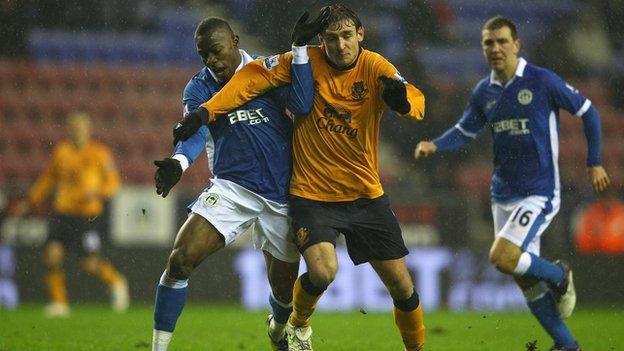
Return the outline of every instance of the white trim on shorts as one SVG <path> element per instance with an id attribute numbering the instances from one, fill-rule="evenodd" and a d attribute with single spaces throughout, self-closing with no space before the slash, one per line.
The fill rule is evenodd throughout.
<path id="1" fill-rule="evenodd" d="M 494 231 L 496 237 L 500 236 L 508 240 L 524 251 L 540 256 L 540 244 L 541 236 L 553 219 L 559 210 L 559 201 L 558 196 L 552 200 L 544 196 L 528 196 L 528 197 L 504 203 L 492 201 L 492 212 L 494 223 Z"/>
<path id="2" fill-rule="evenodd" d="M 210 222 L 224 238 L 226 246 L 233 242 L 252 226 L 252 240 L 255 248 L 266 251 L 279 260 L 287 262 L 299 262 L 300 255 L 295 244 L 288 205 L 269 200 L 231 181 L 213 178 L 210 187 L 206 188 L 199 196 L 196 201 L 189 206 L 190 211 L 201 216 Z"/>

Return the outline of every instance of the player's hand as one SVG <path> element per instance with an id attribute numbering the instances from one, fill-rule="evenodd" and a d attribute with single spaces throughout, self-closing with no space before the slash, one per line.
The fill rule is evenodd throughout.
<path id="1" fill-rule="evenodd" d="M 157 168 L 154 179 L 155 179 L 156 190 L 157 194 L 162 196 L 163 198 L 167 196 L 169 192 L 172 188 L 179 180 L 181 176 L 183 171 L 179 161 L 175 159 L 171 158 L 166 158 L 162 160 L 158 160 L 154 161 L 154 165 L 158 167 Z"/>
<path id="2" fill-rule="evenodd" d="M 437 147 L 433 142 L 427 141 L 422 141 L 417 144 L 414 154 L 415 159 L 420 159 L 418 158 L 426 157 L 436 152 L 437 151 Z"/>
<path id="3" fill-rule="evenodd" d="M 405 114 L 409 112 L 411 108 L 409 101 L 407 99 L 407 92 L 405 84 L 401 81 L 384 76 L 380 76 L 379 79 L 383 86 L 383 90 L 382 95 L 383 99 L 388 106 L 393 110 L 401 114 Z"/>
<path id="4" fill-rule="evenodd" d="M 610 184 L 610 179 L 604 168 L 601 166 L 588 167 L 588 172 L 593 189 L 595 192 L 599 193 L 607 189 Z"/>
<path id="5" fill-rule="evenodd" d="M 196 133 L 203 124 L 207 124 L 208 116 L 208 110 L 202 107 L 200 107 L 197 109 L 189 112 L 185 114 L 183 118 L 174 126 L 173 131 L 173 142 L 174 148 L 179 141 L 184 141 L 191 137 L 192 135 Z"/>
<path id="6" fill-rule="evenodd" d="M 292 43 L 296 46 L 304 46 L 312 39 L 321 32 L 322 29 L 326 24 L 330 14 L 330 10 L 328 6 L 322 8 L 316 19 L 308 23 L 307 21 L 309 17 L 309 12 L 305 11 L 297 21 L 294 27 L 291 35 Z"/>

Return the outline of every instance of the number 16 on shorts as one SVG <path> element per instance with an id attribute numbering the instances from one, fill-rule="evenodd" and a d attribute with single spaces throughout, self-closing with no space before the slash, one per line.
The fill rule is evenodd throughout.
<path id="1" fill-rule="evenodd" d="M 512 203 L 503 204 L 497 203 L 493 204 L 493 211 L 496 233 L 522 248 L 526 248 L 529 243 L 539 238 L 550 222 L 556 211 L 551 211 L 551 215 L 546 217 L 544 212 L 549 201 L 544 197 L 535 196 L 526 198 Z"/>

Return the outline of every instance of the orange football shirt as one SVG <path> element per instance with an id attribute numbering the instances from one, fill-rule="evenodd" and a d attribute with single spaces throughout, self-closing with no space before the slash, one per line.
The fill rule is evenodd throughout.
<path id="1" fill-rule="evenodd" d="M 32 206 L 39 206 L 54 190 L 53 208 L 58 214 L 90 217 L 99 215 L 103 210 L 103 200 L 113 195 L 120 186 L 120 176 L 115 166 L 109 149 L 104 145 L 94 141 L 89 142 L 79 149 L 70 141 L 62 141 L 54 148 L 51 162 L 44 172 L 37 180 L 30 191 L 29 201 Z"/>
<path id="2" fill-rule="evenodd" d="M 361 198 L 376 198 L 384 194 L 378 171 L 377 149 L 381 117 L 386 106 L 382 98 L 382 85 L 378 78 L 385 75 L 406 83 L 407 97 L 412 109 L 403 117 L 420 121 L 424 116 L 425 99 L 421 92 L 402 78 L 395 67 L 379 54 L 368 50 L 362 50 L 354 66 L 344 70 L 333 68 L 327 61 L 323 47 L 312 46 L 307 49 L 312 68 L 315 86 L 313 109 L 309 116 L 296 116 L 294 123 L 293 148 L 293 170 L 290 193 L 307 199 L 330 202 L 349 201 Z M 251 62 L 238 71 L 222 90 L 203 105 L 209 112 L 210 121 L 228 112 L 272 88 L 290 83 L 292 52 Z"/>

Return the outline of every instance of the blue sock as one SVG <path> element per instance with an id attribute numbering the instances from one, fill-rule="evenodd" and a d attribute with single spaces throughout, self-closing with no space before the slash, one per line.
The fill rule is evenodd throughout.
<path id="1" fill-rule="evenodd" d="M 566 325 L 559 316 L 554 299 L 549 291 L 536 300 L 530 301 L 527 302 L 530 309 L 533 314 L 538 320 L 542 326 L 553 339 L 557 348 L 568 347 L 575 347 L 577 344 Z"/>
<path id="2" fill-rule="evenodd" d="M 564 278 L 564 273 L 562 268 L 555 264 L 551 262 L 533 254 L 525 252 L 523 255 L 526 254 L 530 255 L 531 260 L 530 265 L 526 271 L 522 276 L 536 279 L 550 283 L 555 285 L 561 282 Z"/>
<path id="3" fill-rule="evenodd" d="M 175 280 L 167 277 L 164 273 L 161 281 L 156 290 L 156 295 L 154 311 L 154 329 L 163 331 L 172 332 L 181 313 L 185 303 L 187 287 L 187 280 Z M 171 286 L 162 285 L 164 283 Z"/>
<path id="4" fill-rule="evenodd" d="M 273 318 L 277 322 L 281 324 L 286 324 L 290 315 L 293 309 L 292 303 L 287 305 L 282 302 L 278 301 L 271 292 L 269 298 L 269 302 L 272 309 Z"/>

